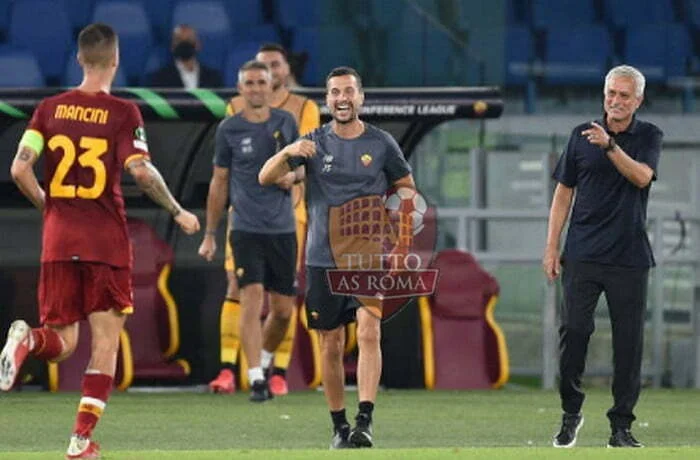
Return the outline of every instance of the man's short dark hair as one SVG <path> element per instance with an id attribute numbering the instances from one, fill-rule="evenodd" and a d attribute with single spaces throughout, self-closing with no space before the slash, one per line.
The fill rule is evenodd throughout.
<path id="1" fill-rule="evenodd" d="M 332 69 L 326 78 L 326 86 L 329 80 L 334 77 L 342 76 L 347 75 L 351 75 L 355 77 L 359 89 L 362 89 L 362 81 L 360 76 L 358 72 L 353 68 L 346 66 L 337 67 Z"/>
<path id="2" fill-rule="evenodd" d="M 115 31 L 109 25 L 102 23 L 94 23 L 83 28 L 78 37 L 78 53 L 82 56 L 82 60 L 86 65 L 106 66 L 110 63 L 115 51 L 117 43 L 117 36 Z"/>
<path id="3" fill-rule="evenodd" d="M 258 53 L 263 52 L 279 52 L 284 58 L 287 63 L 289 63 L 289 56 L 287 51 L 282 45 L 275 43 L 263 43 L 258 50 Z"/>

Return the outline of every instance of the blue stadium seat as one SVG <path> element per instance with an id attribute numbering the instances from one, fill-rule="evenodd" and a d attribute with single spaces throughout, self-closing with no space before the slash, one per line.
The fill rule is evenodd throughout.
<path id="1" fill-rule="evenodd" d="M 321 12 L 322 0 L 273 0 L 276 22 L 284 28 L 289 29 L 297 27 L 304 27 L 317 26 L 321 24 Z"/>
<path id="2" fill-rule="evenodd" d="M 12 0 L 0 0 L 0 39 L 4 37 L 7 32 L 9 26 L 10 12 Z"/>
<path id="3" fill-rule="evenodd" d="M 98 0 L 92 20 L 94 22 L 102 22 L 110 25 L 118 32 L 120 47 L 120 61 L 127 78 L 138 78 L 143 74 L 149 50 L 153 41 L 150 23 L 141 3 L 127 0 Z"/>
<path id="4" fill-rule="evenodd" d="M 176 4 L 173 14 L 172 24 L 187 24 L 195 28 L 202 44 L 202 49 L 198 56 L 201 62 L 218 70 L 223 68 L 224 59 L 227 51 L 232 33 L 230 22 L 223 3 L 219 1 L 211 1 L 181 0 Z"/>
<path id="5" fill-rule="evenodd" d="M 386 79 L 384 83 L 388 86 L 421 86 L 425 84 L 425 51 L 422 41 L 422 33 L 418 31 L 405 30 L 396 28 L 388 31 L 386 43 Z"/>
<path id="6" fill-rule="evenodd" d="M 532 0 L 532 26 L 537 29 L 546 29 L 550 27 L 556 27 L 589 24 L 595 22 L 595 12 L 592 0 Z"/>
<path id="7" fill-rule="evenodd" d="M 71 26 L 74 30 L 81 29 L 89 23 L 94 11 L 94 0 L 62 0 L 64 4 L 64 8 L 69 19 Z"/>
<path id="8" fill-rule="evenodd" d="M 228 53 L 225 64 L 223 74 L 224 85 L 227 87 L 236 87 L 238 82 L 238 72 L 241 66 L 246 62 L 254 58 L 260 44 L 257 42 L 240 42 L 235 45 L 232 50 Z"/>
<path id="9" fill-rule="evenodd" d="M 601 25 L 581 25 L 579 26 L 570 26 L 550 27 L 547 32 L 545 62 L 545 81 L 551 84 L 600 84 L 607 69 L 612 52 L 611 40 L 606 28 Z"/>
<path id="10" fill-rule="evenodd" d="M 644 24 L 650 24 L 670 22 L 674 21 L 674 12 L 671 0 L 604 0 L 604 18 L 607 23 L 616 28 L 634 27 Z"/>
<path id="11" fill-rule="evenodd" d="M 531 20 L 531 12 L 525 0 L 506 0 L 506 16 L 507 24 L 523 24 Z"/>
<path id="12" fill-rule="evenodd" d="M 686 21 L 697 29 L 700 28 L 700 0 L 684 0 L 683 8 L 686 15 Z"/>
<path id="13" fill-rule="evenodd" d="M 152 26 L 160 41 L 166 42 L 170 42 L 172 31 L 172 13 L 175 0 L 141 0 L 144 8 L 149 17 Z"/>
<path id="14" fill-rule="evenodd" d="M 66 87 L 73 87 L 78 85 L 81 83 L 83 76 L 82 69 L 77 60 L 77 49 L 74 49 L 67 60 L 64 73 L 61 82 L 62 85 Z M 119 66 L 113 84 L 114 87 L 123 87 L 128 86 L 126 77 L 124 72 L 122 66 Z"/>
<path id="15" fill-rule="evenodd" d="M 301 79 L 304 85 L 315 86 L 323 86 L 325 76 L 333 67 L 345 65 L 358 68 L 360 60 L 360 51 L 356 35 L 350 26 L 330 26 L 299 28 L 293 29 L 292 50 L 296 53 L 306 51 L 309 56 L 304 73 Z"/>
<path id="16" fill-rule="evenodd" d="M 44 78 L 41 72 L 38 61 L 30 51 L 8 45 L 0 45 L 0 69 L 5 69 L 0 74 L 0 87 L 41 87 L 45 86 Z M 8 72 L 6 69 L 13 69 Z"/>
<path id="17" fill-rule="evenodd" d="M 639 68 L 649 82 L 662 82 L 669 77 L 685 76 L 688 61 L 692 56 L 692 49 L 689 35 L 685 27 L 679 24 L 642 24 L 628 29 L 626 33 L 626 41 L 625 54 L 626 62 Z"/>
<path id="18" fill-rule="evenodd" d="M 32 51 L 39 63 L 43 74 L 48 78 L 58 80 L 62 75 L 68 50 L 71 48 L 72 34 L 69 21 L 62 3 L 52 0 L 25 0 L 13 3 L 10 17 L 9 38 L 9 43 L 18 46 L 24 47 Z"/>
<path id="19" fill-rule="evenodd" d="M 233 28 L 233 43 L 239 43 L 248 41 L 251 42 L 256 42 L 260 44 L 265 43 L 281 43 L 281 39 L 275 26 L 271 24 L 263 24 L 259 25 L 249 26 L 241 25 Z"/>
<path id="20" fill-rule="evenodd" d="M 231 26 L 245 25 L 252 26 L 264 23 L 263 14 L 263 8 L 262 4 L 264 0 L 238 0 L 234 1 L 226 1 L 225 3 L 227 8 Z M 287 3 L 295 4 L 295 1 L 288 1 Z"/>
<path id="21" fill-rule="evenodd" d="M 532 35 L 530 30 L 527 26 L 521 25 L 508 25 L 505 34 L 505 78 L 506 84 L 515 85 L 524 85 L 530 77 L 527 73 L 530 65 L 534 59 L 534 45 Z"/>
<path id="22" fill-rule="evenodd" d="M 170 49 L 167 47 L 159 45 L 154 45 L 149 52 L 143 72 L 138 80 L 139 84 L 145 86 L 149 84 L 147 80 L 150 74 L 151 74 L 163 67 L 164 67 L 170 58 Z"/>

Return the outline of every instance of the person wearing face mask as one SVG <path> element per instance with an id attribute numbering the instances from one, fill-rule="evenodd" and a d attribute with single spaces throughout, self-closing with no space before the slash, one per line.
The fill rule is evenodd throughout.
<path id="1" fill-rule="evenodd" d="M 190 26 L 182 24 L 174 27 L 172 38 L 171 51 L 173 58 L 173 62 L 157 70 L 147 78 L 148 86 L 156 87 L 192 89 L 197 88 L 214 88 L 223 86 L 223 81 L 220 72 L 199 62 L 197 58 L 197 54 L 201 47 L 196 31 Z"/>

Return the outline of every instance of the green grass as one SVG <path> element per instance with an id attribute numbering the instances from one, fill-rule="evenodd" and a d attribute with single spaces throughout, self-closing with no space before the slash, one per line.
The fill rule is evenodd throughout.
<path id="1" fill-rule="evenodd" d="M 608 422 L 604 415 L 611 401 L 608 390 L 590 390 L 584 409 L 586 423 L 579 436 L 578 449 L 564 451 L 550 448 L 551 436 L 558 427 L 560 412 L 557 394 L 520 387 L 497 391 L 385 391 L 380 393 L 375 414 L 376 450 L 333 452 L 326 451 L 330 437 L 330 420 L 321 392 L 297 393 L 259 405 L 248 403 L 246 395 L 115 393 L 94 435 L 108 459 L 165 459 L 252 458 L 277 459 L 348 458 L 360 455 L 368 459 L 407 458 L 426 459 L 439 458 L 558 459 L 598 457 L 604 453 L 616 459 L 633 458 L 629 450 L 601 450 L 608 438 Z M 0 458 L 58 459 L 65 448 L 72 426 L 78 394 L 24 393 L 0 394 Z M 633 428 L 635 435 L 649 447 L 634 452 L 634 459 L 700 458 L 700 439 L 697 435 L 697 409 L 700 405 L 700 392 L 689 390 L 644 390 L 637 412 L 638 418 Z M 348 407 L 355 408 L 357 394 L 349 393 Z"/>

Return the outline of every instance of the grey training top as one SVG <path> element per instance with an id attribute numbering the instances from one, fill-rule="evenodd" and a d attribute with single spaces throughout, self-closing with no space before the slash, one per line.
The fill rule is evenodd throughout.
<path id="1" fill-rule="evenodd" d="M 303 137 L 316 143 L 316 155 L 310 159 L 295 157 L 289 161 L 292 168 L 303 164 L 306 166 L 307 188 L 307 203 L 309 218 L 306 251 L 306 262 L 308 266 L 323 267 L 335 267 L 329 240 L 329 218 L 330 208 L 340 206 L 356 198 L 368 196 L 382 196 L 399 179 L 411 173 L 411 168 L 394 138 L 387 132 L 365 122 L 365 130 L 359 137 L 352 139 L 344 139 L 335 134 L 330 122 Z"/>
<path id="2" fill-rule="evenodd" d="M 230 201 L 234 209 L 231 229 L 248 232 L 274 234 L 296 232 L 290 192 L 275 185 L 263 186 L 258 183 L 258 174 L 265 162 L 280 150 L 298 137 L 297 125 L 292 115 L 285 111 L 273 108 L 267 121 L 256 123 L 248 121 L 240 113 L 222 121 L 216 130 L 214 165 L 220 167 L 229 169 L 230 185 Z"/>

